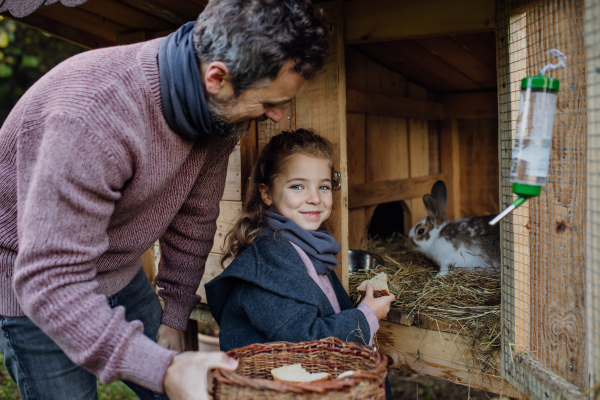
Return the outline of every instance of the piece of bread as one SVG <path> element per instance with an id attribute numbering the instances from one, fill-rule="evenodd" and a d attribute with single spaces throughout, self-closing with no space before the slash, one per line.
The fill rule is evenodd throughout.
<path id="1" fill-rule="evenodd" d="M 390 295 L 387 283 L 387 276 L 383 271 L 374 277 L 368 280 L 361 282 L 357 289 L 362 299 L 366 296 L 366 286 L 368 282 L 373 286 L 374 292 L 374 297 L 376 298 Z"/>
<path id="2" fill-rule="evenodd" d="M 330 374 L 325 372 L 321 373 L 310 373 L 303 368 L 300 363 L 294 364 L 272 369 L 271 371 L 274 381 L 284 381 L 297 383 L 306 382 L 314 382 L 332 380 L 333 378 Z"/>
<path id="3" fill-rule="evenodd" d="M 346 371 L 337 376 L 336 379 L 342 379 L 349 376 L 353 375 L 353 374 L 358 371 L 354 371 L 350 370 L 351 371 Z"/>

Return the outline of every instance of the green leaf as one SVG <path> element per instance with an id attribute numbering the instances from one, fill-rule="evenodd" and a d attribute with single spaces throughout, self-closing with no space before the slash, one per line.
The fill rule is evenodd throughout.
<path id="1" fill-rule="evenodd" d="M 36 56 L 24 55 L 22 58 L 21 63 L 21 67 L 26 68 L 37 68 L 39 65 L 39 61 L 37 57 Z"/>
<path id="2" fill-rule="evenodd" d="M 9 44 L 9 36 L 7 32 L 3 30 L 1 31 L 0 32 L 0 48 L 6 48 Z"/>
<path id="3" fill-rule="evenodd" d="M 12 76 L 13 71 L 11 67 L 3 63 L 0 63 L 0 78 L 7 78 Z"/>

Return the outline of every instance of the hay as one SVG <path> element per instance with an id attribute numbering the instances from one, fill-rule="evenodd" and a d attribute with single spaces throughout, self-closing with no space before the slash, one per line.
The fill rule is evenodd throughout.
<path id="1" fill-rule="evenodd" d="M 391 307 L 399 311 L 408 317 L 413 317 L 416 325 L 434 327 L 450 327 L 452 331 L 459 333 L 472 352 L 473 359 L 481 366 L 484 373 L 497 375 L 496 356 L 501 344 L 500 298 L 501 294 L 501 281 L 499 268 L 490 267 L 486 269 L 478 268 L 470 270 L 450 267 L 450 272 L 444 276 L 436 276 L 438 267 L 430 260 L 421 254 L 407 249 L 398 237 L 390 240 L 369 240 L 365 249 L 377 253 L 385 258 L 385 266 L 377 270 L 363 270 L 352 274 L 349 279 L 351 297 L 356 303 L 361 299 L 355 288 L 364 280 L 371 278 L 382 271 L 387 273 L 389 290 L 396 298 Z"/>

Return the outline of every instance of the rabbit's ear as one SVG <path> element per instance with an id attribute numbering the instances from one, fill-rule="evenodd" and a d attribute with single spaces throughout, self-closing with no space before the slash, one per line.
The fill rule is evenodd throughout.
<path id="1" fill-rule="evenodd" d="M 444 181 L 438 180 L 432 188 L 431 195 L 436 201 L 442 213 L 444 213 L 446 208 L 447 202 L 447 192 L 446 187 Z"/>
<path id="2" fill-rule="evenodd" d="M 441 211 L 439 206 L 436 200 L 430 195 L 426 194 L 423 198 L 424 204 L 429 216 L 436 227 L 442 224 L 443 220 L 444 220 L 443 216 L 443 212 Z"/>

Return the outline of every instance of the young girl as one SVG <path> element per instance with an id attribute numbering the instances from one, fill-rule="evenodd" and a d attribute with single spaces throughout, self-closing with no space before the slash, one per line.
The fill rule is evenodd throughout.
<path id="1" fill-rule="evenodd" d="M 372 337 L 379 327 L 378 320 L 386 316 L 394 295 L 374 299 L 372 286 L 368 285 L 366 298 L 355 308 L 333 270 L 337 264 L 335 256 L 342 248 L 324 226 L 332 211 L 333 164 L 331 144 L 310 130 L 300 129 L 275 136 L 262 151 L 253 171 L 242 216 L 227 237 L 225 258 L 236 257 L 225 271 L 205 286 L 208 305 L 220 328 L 220 347 L 224 351 L 250 344 L 278 341 L 300 342 L 334 336 L 342 340 L 371 344 Z"/>

